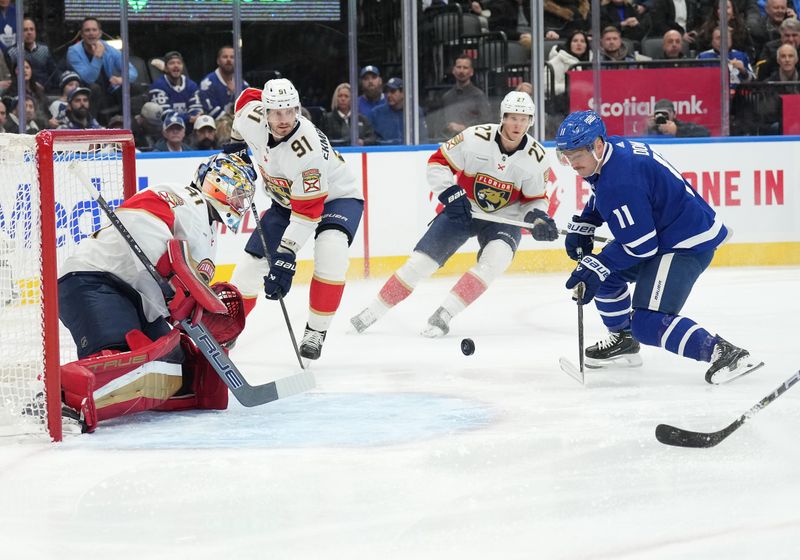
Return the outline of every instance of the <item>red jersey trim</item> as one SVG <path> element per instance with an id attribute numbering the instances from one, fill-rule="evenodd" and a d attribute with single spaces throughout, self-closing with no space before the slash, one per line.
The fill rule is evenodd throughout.
<path id="1" fill-rule="evenodd" d="M 262 90 L 255 88 L 246 88 L 238 97 L 235 103 L 235 112 L 237 112 L 242 108 L 248 103 L 252 101 L 260 101 L 261 99 Z"/>
<path id="2" fill-rule="evenodd" d="M 120 207 L 126 209 L 134 209 L 146 211 L 159 219 L 165 223 L 172 233 L 174 228 L 175 215 L 168 202 L 163 199 L 156 193 L 152 191 L 145 191 L 137 194 L 124 202 Z"/>

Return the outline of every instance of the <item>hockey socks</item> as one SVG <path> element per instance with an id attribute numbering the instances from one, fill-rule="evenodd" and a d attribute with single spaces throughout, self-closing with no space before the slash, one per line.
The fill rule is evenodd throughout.
<path id="1" fill-rule="evenodd" d="M 660 346 L 673 353 L 700 361 L 710 361 L 716 338 L 690 318 L 643 309 L 637 309 L 633 315 L 632 326 L 633 336 L 641 343 L 653 346 Z"/>

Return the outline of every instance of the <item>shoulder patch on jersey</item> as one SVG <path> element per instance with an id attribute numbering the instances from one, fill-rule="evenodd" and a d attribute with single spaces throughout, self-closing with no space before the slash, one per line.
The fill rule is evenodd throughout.
<path id="1" fill-rule="evenodd" d="M 624 142 L 621 141 L 615 144 L 619 147 L 624 147 Z"/>
<path id="2" fill-rule="evenodd" d="M 247 88 L 240 94 L 236 101 L 235 106 L 235 112 L 237 112 L 248 103 L 252 101 L 261 101 L 261 90 L 254 88 Z"/>
<path id="3" fill-rule="evenodd" d="M 454 137 L 445 142 L 445 150 L 449 150 L 453 148 L 459 144 L 465 139 L 463 133 L 459 133 Z"/>
<path id="4" fill-rule="evenodd" d="M 172 192 L 166 191 L 156 191 L 158 196 L 169 204 L 172 209 L 178 206 L 184 205 L 184 200 L 178 195 Z"/>
<path id="5" fill-rule="evenodd" d="M 500 180 L 483 173 L 479 173 L 475 176 L 474 189 L 475 202 L 486 212 L 493 212 L 507 205 L 511 199 L 512 194 L 514 190 L 514 183 Z"/>
<path id="6" fill-rule="evenodd" d="M 315 168 L 302 171 L 303 187 L 304 193 L 319 192 L 321 189 L 320 179 L 321 175 L 319 170 Z"/>
<path id="7" fill-rule="evenodd" d="M 196 270 L 202 278 L 206 284 L 210 284 L 211 281 L 214 276 L 215 272 L 215 266 L 213 262 L 209 258 L 205 258 L 196 266 Z"/>

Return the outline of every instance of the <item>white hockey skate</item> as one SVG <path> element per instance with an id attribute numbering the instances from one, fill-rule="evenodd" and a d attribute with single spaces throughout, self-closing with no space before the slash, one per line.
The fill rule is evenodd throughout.
<path id="1" fill-rule="evenodd" d="M 374 312 L 374 311 L 371 307 L 367 307 L 358 314 L 352 317 L 350 321 L 358 334 L 362 333 L 379 319 L 380 315 Z"/>
<path id="2" fill-rule="evenodd" d="M 640 348 L 639 342 L 634 339 L 629 330 L 620 332 L 610 332 L 608 337 L 587 348 L 585 352 L 585 366 L 589 368 L 624 367 L 637 367 L 642 365 L 642 360 L 639 354 Z"/>
<path id="3" fill-rule="evenodd" d="M 705 377 L 706 382 L 713 384 L 723 384 L 756 370 L 763 366 L 764 362 L 755 360 L 751 357 L 748 351 L 733 345 L 717 335 L 717 342 L 712 350 L 711 366 L 707 371 Z"/>
<path id="4" fill-rule="evenodd" d="M 428 325 L 420 332 L 424 337 L 435 338 L 448 334 L 449 330 L 449 323 L 453 316 L 443 307 L 439 307 L 428 320 Z"/>
<path id="5" fill-rule="evenodd" d="M 310 360 L 316 360 L 321 356 L 322 346 L 326 336 L 326 331 L 319 331 L 312 329 L 306 324 L 304 335 L 299 348 L 301 356 Z"/>

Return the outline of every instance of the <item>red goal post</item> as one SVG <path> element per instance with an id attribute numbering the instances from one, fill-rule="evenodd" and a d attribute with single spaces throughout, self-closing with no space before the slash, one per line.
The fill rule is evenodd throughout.
<path id="1" fill-rule="evenodd" d="M 75 343 L 58 318 L 58 285 L 59 267 L 83 239 L 109 223 L 73 168 L 78 166 L 111 205 L 116 206 L 136 192 L 135 147 L 132 133 L 121 130 L 46 130 L 35 136 L 0 134 L 0 325 L 0 436 L 46 433 L 54 441 L 61 441 L 60 365 L 75 359 Z"/>

